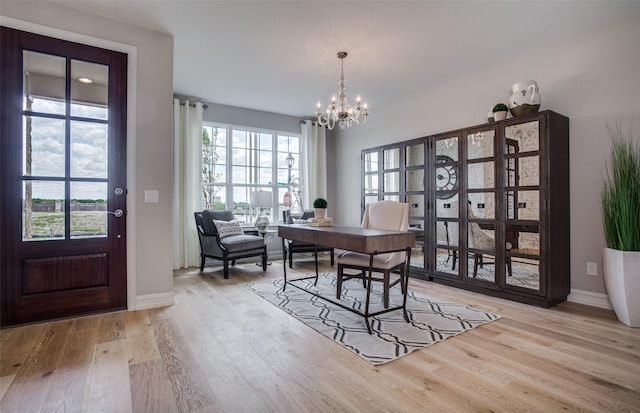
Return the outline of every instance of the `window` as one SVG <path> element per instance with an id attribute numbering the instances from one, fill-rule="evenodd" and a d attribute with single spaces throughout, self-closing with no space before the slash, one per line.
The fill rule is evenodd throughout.
<path id="1" fill-rule="evenodd" d="M 233 211 L 236 218 L 243 223 L 252 223 L 258 211 L 250 208 L 250 194 L 257 190 L 270 191 L 272 195 L 273 208 L 263 210 L 272 223 L 282 218 L 282 212 L 288 205 L 290 198 L 288 183 L 292 180 L 300 177 L 301 136 L 284 133 L 209 123 L 203 125 L 202 146 L 202 195 L 203 209 L 228 209 Z M 290 153 L 295 160 L 290 170 L 286 161 Z"/>

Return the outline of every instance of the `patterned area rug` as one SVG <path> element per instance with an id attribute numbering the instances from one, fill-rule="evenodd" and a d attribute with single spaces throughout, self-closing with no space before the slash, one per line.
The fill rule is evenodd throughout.
<path id="1" fill-rule="evenodd" d="M 405 322 L 401 309 L 370 318 L 373 333 L 369 335 L 366 328 L 364 318 L 329 302 L 290 285 L 283 291 L 283 278 L 268 281 L 248 284 L 247 288 L 334 341 L 342 345 L 374 365 L 383 364 L 499 318 L 497 315 L 442 301 L 410 291 L 407 298 L 407 307 L 410 323 Z M 355 309 L 363 310 L 366 292 L 360 280 L 353 279 L 343 282 L 341 303 Z M 320 275 L 317 286 L 313 286 L 314 279 L 295 281 L 296 285 L 331 299 L 335 300 L 336 284 L 335 272 Z M 382 309 L 382 283 L 374 281 L 371 294 L 370 312 L 374 312 Z M 390 307 L 401 305 L 402 297 L 399 285 L 390 289 Z"/>

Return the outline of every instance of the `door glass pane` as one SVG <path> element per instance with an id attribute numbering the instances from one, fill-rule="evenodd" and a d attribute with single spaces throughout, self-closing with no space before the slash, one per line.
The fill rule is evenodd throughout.
<path id="1" fill-rule="evenodd" d="M 378 171 L 378 152 L 372 152 L 368 153 L 364 153 L 364 171 L 367 172 L 373 172 Z"/>
<path id="2" fill-rule="evenodd" d="M 459 227 L 458 222 L 452 221 L 436 221 L 436 243 L 439 245 L 455 246 L 456 248 L 459 244 Z"/>
<path id="3" fill-rule="evenodd" d="M 384 150 L 384 169 L 394 169 L 400 167 L 400 148 L 395 148 L 391 149 Z"/>
<path id="4" fill-rule="evenodd" d="M 539 191 L 517 191 L 515 194 L 516 215 L 513 219 L 528 220 L 540 220 L 540 206 Z"/>
<path id="5" fill-rule="evenodd" d="M 386 193 L 383 197 L 384 200 L 389 200 L 399 202 L 400 200 L 400 199 L 399 195 L 386 195 Z"/>
<path id="6" fill-rule="evenodd" d="M 384 175 L 384 185 L 383 192 L 399 192 L 400 188 L 400 172 L 385 172 Z"/>
<path id="7" fill-rule="evenodd" d="M 458 137 L 450 137 L 446 139 L 441 139 L 436 141 L 436 156 L 440 155 L 444 155 L 449 157 L 453 161 L 458 161 Z"/>
<path id="8" fill-rule="evenodd" d="M 508 160 L 515 163 L 515 169 L 519 172 L 517 173 L 518 181 L 518 185 L 523 186 L 538 186 L 540 174 L 539 167 L 539 156 L 522 157 Z"/>
<path id="9" fill-rule="evenodd" d="M 436 203 L 436 218 L 459 218 L 459 206 L 457 194 L 455 198 L 451 198 L 447 200 L 438 200 Z"/>
<path id="10" fill-rule="evenodd" d="M 425 215 L 425 208 L 424 195 L 406 195 L 406 201 L 409 205 L 410 212 L 409 213 L 410 217 L 421 217 Z"/>
<path id="11" fill-rule="evenodd" d="M 487 162 L 481 162 L 468 164 L 468 189 L 487 189 L 494 188 L 495 183 L 494 174 L 494 163 L 492 160 Z"/>
<path id="12" fill-rule="evenodd" d="M 467 277 L 488 282 L 495 282 L 496 278 L 495 267 L 495 254 L 477 253 L 470 253 L 468 256 L 468 268 Z"/>
<path id="13" fill-rule="evenodd" d="M 406 171 L 406 191 L 411 192 L 419 192 L 424 191 L 424 169 L 414 169 Z"/>
<path id="14" fill-rule="evenodd" d="M 493 224 L 481 223 L 468 223 L 467 230 L 469 248 L 475 250 L 468 254 L 467 264 L 468 268 L 467 277 L 493 282 L 495 282 L 495 253 L 496 249 L 495 240 L 495 228 Z"/>
<path id="15" fill-rule="evenodd" d="M 505 136 L 508 145 L 510 139 L 517 142 L 518 149 L 518 153 L 524 152 L 535 151 L 539 151 L 539 120 L 510 126 L 505 128 Z"/>
<path id="16" fill-rule="evenodd" d="M 506 246 L 506 250 L 514 253 L 518 253 L 536 256 L 540 256 L 540 241 L 539 226 L 535 225 L 524 225 L 516 223 L 508 223 L 506 226 L 505 238 L 507 243 Z"/>
<path id="17" fill-rule="evenodd" d="M 436 251 L 436 261 L 435 268 L 437 272 L 449 274 L 457 276 L 459 271 L 459 254 L 457 250 L 453 250 L 437 248 Z"/>
<path id="18" fill-rule="evenodd" d="M 506 213 L 506 218 L 509 219 L 516 219 L 517 214 L 516 205 L 516 197 L 517 191 L 506 191 L 506 203 L 505 207 Z"/>
<path id="19" fill-rule="evenodd" d="M 469 207 L 469 217 L 479 218 L 484 219 L 495 219 L 495 196 L 493 192 L 484 192 L 482 193 L 468 193 Z"/>
<path id="20" fill-rule="evenodd" d="M 22 237 L 23 241 L 30 241 L 60 239 L 65 239 L 65 207 L 64 203 L 65 195 L 65 186 L 63 181 L 23 181 L 23 204 Z"/>
<path id="21" fill-rule="evenodd" d="M 494 142 L 495 130 L 490 130 L 488 131 L 483 131 L 467 135 L 467 158 L 472 159 L 485 158 L 494 156 Z"/>
<path id="22" fill-rule="evenodd" d="M 406 166 L 409 167 L 416 166 L 420 166 L 424 165 L 424 144 L 418 144 L 416 145 L 411 145 L 406 147 Z"/>
<path id="23" fill-rule="evenodd" d="M 504 183 L 506 187 L 511 187 L 516 186 L 518 178 L 518 172 L 519 158 L 505 158 L 505 181 Z"/>
<path id="24" fill-rule="evenodd" d="M 505 233 L 506 241 L 506 262 L 507 266 L 506 283 L 514 286 L 536 290 L 540 290 L 540 241 L 539 226 L 533 225 L 521 225 L 517 223 L 507 224 Z"/>
<path id="25" fill-rule="evenodd" d="M 366 196 L 364 197 L 364 201 L 365 205 L 376 202 L 379 200 L 377 195 L 375 196 Z"/>
<path id="26" fill-rule="evenodd" d="M 29 51 L 23 51 L 24 89 L 23 109 L 29 111 L 52 114 L 57 114 L 61 115 L 65 114 L 65 91 L 66 63 L 65 58 Z"/>
<path id="27" fill-rule="evenodd" d="M 23 116 L 23 172 L 24 176 L 48 176 L 63 177 L 65 173 L 65 120 L 44 118 L 28 116 Z"/>
<path id="28" fill-rule="evenodd" d="M 536 259 L 520 257 L 515 257 L 507 256 L 507 264 L 506 283 L 510 285 L 533 290 L 540 290 L 540 260 Z M 509 272 L 509 265 L 511 269 Z"/>
<path id="29" fill-rule="evenodd" d="M 109 218 L 107 211 L 107 203 L 108 199 L 106 182 L 70 182 L 70 194 L 71 202 L 70 209 L 71 223 L 70 234 L 71 238 L 107 237 L 108 233 L 107 229 L 108 219 L 121 219 L 114 217 Z"/>
<path id="30" fill-rule="evenodd" d="M 378 193 L 378 175 L 376 174 L 368 174 L 364 176 L 364 189 L 365 193 L 369 194 L 370 193 Z"/>
<path id="31" fill-rule="evenodd" d="M 451 191 L 457 191 L 459 186 L 459 180 L 458 165 L 452 158 L 447 155 L 436 155 L 436 161 L 434 179 L 434 185 L 436 189 L 436 197 L 439 199 L 449 199 L 456 195 L 456 193 Z M 441 191 L 447 191 L 449 192 L 438 193 Z"/>
<path id="32" fill-rule="evenodd" d="M 424 221 L 421 219 L 409 219 L 409 230 L 415 234 L 416 238 L 416 245 L 412 248 L 411 255 L 411 263 L 410 263 L 412 267 L 424 268 L 424 235 Z"/>
<path id="33" fill-rule="evenodd" d="M 95 178 L 106 178 L 108 173 L 108 147 L 107 143 L 108 137 L 107 124 L 77 121 L 71 121 L 70 168 L 70 174 L 72 177 Z"/>
<path id="34" fill-rule="evenodd" d="M 488 251 L 495 252 L 495 243 L 494 224 L 481 224 L 473 222 L 468 224 L 468 242 L 469 248 Z"/>
<path id="35" fill-rule="evenodd" d="M 109 68 L 105 65 L 71 59 L 71 115 L 75 116 L 99 119 L 108 119 L 108 84 Z"/>

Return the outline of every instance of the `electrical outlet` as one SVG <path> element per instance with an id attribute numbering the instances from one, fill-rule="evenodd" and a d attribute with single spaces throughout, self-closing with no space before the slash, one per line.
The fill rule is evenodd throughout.
<path id="1" fill-rule="evenodd" d="M 587 274 L 589 275 L 596 276 L 598 275 L 597 270 L 597 264 L 592 262 L 587 262 Z"/>

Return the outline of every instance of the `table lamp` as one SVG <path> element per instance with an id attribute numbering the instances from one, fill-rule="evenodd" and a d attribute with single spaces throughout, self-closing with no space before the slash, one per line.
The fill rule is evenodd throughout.
<path id="1" fill-rule="evenodd" d="M 265 215 L 263 209 L 266 208 L 272 208 L 273 206 L 272 192 L 268 191 L 253 191 L 250 196 L 250 206 L 253 208 L 259 208 L 260 212 L 256 219 L 255 224 L 256 229 L 261 233 L 265 233 L 268 226 L 270 222 L 269 218 Z"/>

